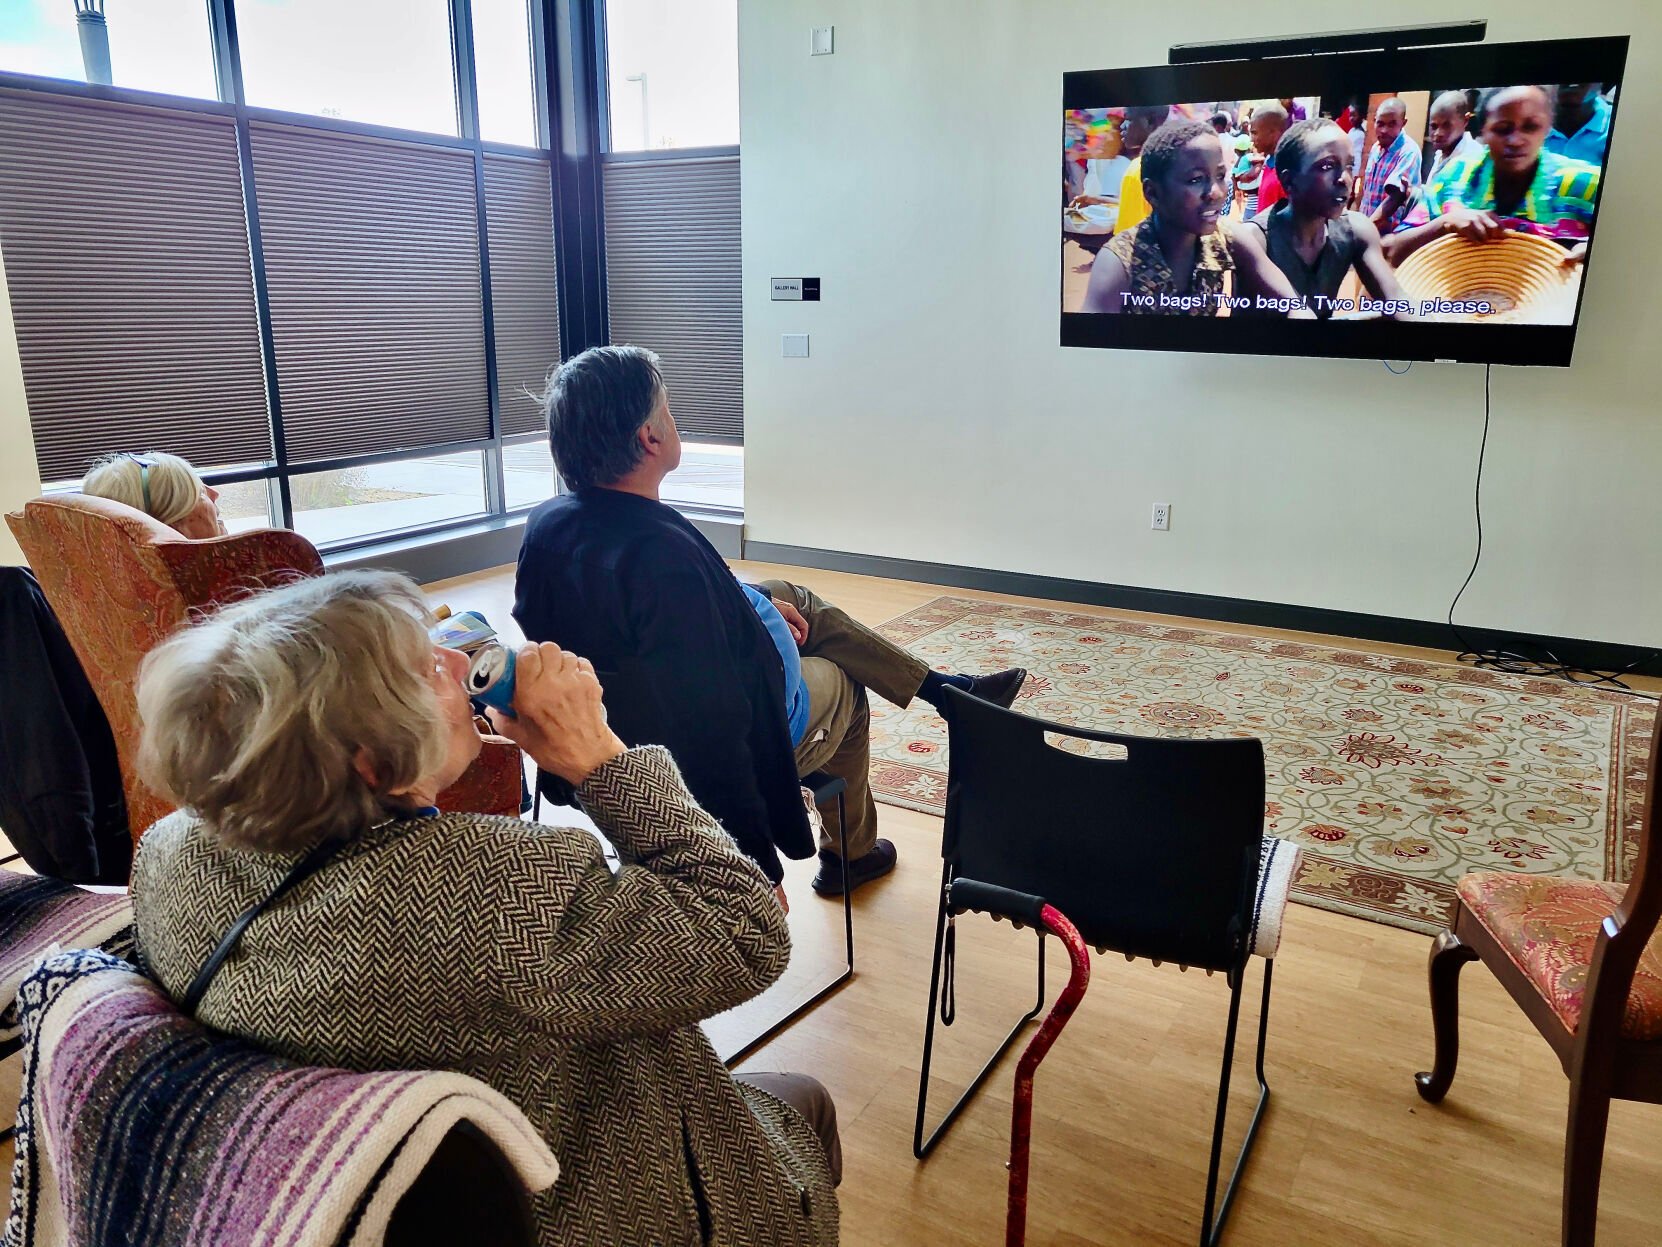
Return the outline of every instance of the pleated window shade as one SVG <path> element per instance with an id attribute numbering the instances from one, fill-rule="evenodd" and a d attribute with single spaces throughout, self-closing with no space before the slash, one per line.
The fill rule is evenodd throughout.
<path id="1" fill-rule="evenodd" d="M 466 151 L 255 121 L 251 137 L 286 449 L 291 461 L 326 459 L 489 437 L 489 417 L 473 156 Z"/>
<path id="2" fill-rule="evenodd" d="M 41 480 L 77 479 L 101 453 L 152 448 L 180 454 L 203 466 L 268 460 L 272 451 L 235 133 L 227 117 L 0 89 L 0 236 Z"/>
<path id="3" fill-rule="evenodd" d="M 483 160 L 487 228 L 501 432 L 506 435 L 536 431 L 544 427 L 539 401 L 548 372 L 561 360 L 553 231 L 551 170 L 548 160 L 486 154 Z"/>
<path id="4" fill-rule="evenodd" d="M 743 442 L 743 391 L 739 156 L 717 158 L 606 164 L 604 173 L 606 253 L 611 341 L 647 347 L 661 355 L 672 412 L 682 436 Z"/>

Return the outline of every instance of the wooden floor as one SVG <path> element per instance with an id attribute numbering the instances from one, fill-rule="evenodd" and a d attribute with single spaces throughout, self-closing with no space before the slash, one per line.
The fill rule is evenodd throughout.
<path id="1" fill-rule="evenodd" d="M 1543 1246 L 1557 1242 L 1560 1165 L 1567 1083 L 1550 1051 L 1480 964 L 1464 973 L 1463 1067 L 1444 1106 L 1423 1105 L 1411 1082 L 1431 1056 L 1425 977 L 1426 937 L 1293 904 L 1277 966 L 1267 1060 L 1273 1100 L 1225 1240 L 1232 1247 L 1347 1244 Z M 839 1109 L 847 1167 L 841 1194 L 844 1244 L 987 1244 L 1002 1243 L 1012 1064 L 1007 1061 L 927 1163 L 910 1154 L 939 867 L 939 819 L 882 805 L 882 830 L 900 849 L 896 874 L 856 895 L 857 979 L 748 1063 L 748 1068 L 808 1071 L 830 1087 Z M 1095 958 L 1091 992 L 1037 1076 L 1028 1241 L 1036 1245 L 1195 1243 L 1228 993 L 1220 978 L 1111 957 Z M 984 920 L 960 922 L 958 1023 L 937 1035 L 936 1112 L 1032 998 L 1032 936 Z M 1602 1247 L 1654 1247 L 1662 1237 L 1662 1108 L 1618 1103 L 1613 1112 L 1600 1225 Z M 834 969 L 840 956 L 840 908 L 811 894 L 805 862 L 788 876 L 796 952 L 786 979 L 744 1011 L 710 1026 L 726 1051 Z M 746 577 L 794 576 L 869 623 L 884 620 L 942 593 L 1018 602 L 1023 599 L 850 575 L 738 563 Z M 482 609 L 499 628 L 510 622 L 512 568 L 430 586 L 435 600 Z M 1254 1092 L 1248 1044 L 1236 1066 L 1229 1149 L 1243 1130 Z M 1359 648 L 1446 660 L 1446 653 L 1357 642 Z M 1052 983 L 1064 981 L 1066 964 L 1053 950 Z M 1243 1035 L 1257 1022 L 1256 1003 L 1244 1010 Z"/>

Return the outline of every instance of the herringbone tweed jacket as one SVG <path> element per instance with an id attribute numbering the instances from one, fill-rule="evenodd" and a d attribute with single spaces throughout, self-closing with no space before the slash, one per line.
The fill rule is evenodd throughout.
<path id="1" fill-rule="evenodd" d="M 543 1245 L 824 1245 L 837 1241 L 838 1210 L 823 1152 L 805 1119 L 771 1096 L 733 1083 L 696 1022 L 756 995 L 781 973 L 789 956 L 788 928 L 761 872 L 691 798 L 665 749 L 633 749 L 593 774 L 578 793 L 625 863 L 614 877 L 591 833 L 481 815 L 451 814 L 389 822 L 370 830 L 253 924 L 202 1000 L 200 1020 L 301 1062 L 350 1068 L 450 1068 L 481 1078 L 520 1105 L 548 1139 L 563 1172 L 537 1205 Z M 141 958 L 177 1000 L 237 916 L 273 890 L 297 858 L 228 848 L 186 811 L 159 821 L 142 839 L 131 882 Z"/>

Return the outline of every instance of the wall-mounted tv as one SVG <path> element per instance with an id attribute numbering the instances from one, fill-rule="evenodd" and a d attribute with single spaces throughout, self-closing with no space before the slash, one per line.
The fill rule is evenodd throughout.
<path id="1" fill-rule="evenodd" d="M 1629 39 L 1607 37 L 1078 72 L 1064 75 L 1061 216 L 1061 343 L 1072 346 L 1550 365 L 1569 365 L 1602 198 Z"/>

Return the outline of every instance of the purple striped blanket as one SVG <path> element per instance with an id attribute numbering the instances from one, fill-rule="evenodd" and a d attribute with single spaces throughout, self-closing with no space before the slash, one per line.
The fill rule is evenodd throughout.
<path id="1" fill-rule="evenodd" d="M 0 1003 L 0 1056 L 16 1050 L 20 1033 L 15 1003 L 18 987 L 25 975 L 51 947 L 74 948 L 103 947 L 120 955 L 131 948 L 131 906 L 125 892 L 91 892 L 57 880 L 0 870 Z"/>
<path id="2" fill-rule="evenodd" d="M 329 1247 L 380 1242 L 393 1209 L 454 1123 L 471 1121 L 499 1147 L 531 1191 L 551 1185 L 559 1173 L 555 1157 L 515 1105 L 484 1084 L 457 1073 L 406 1071 L 364 1073 L 302 1067 L 202 1026 L 180 1013 L 159 987 L 126 962 L 97 950 L 55 953 L 24 979 L 19 992 L 25 1061 L 12 1194 L 2 1247 L 104 1247 Z"/>

